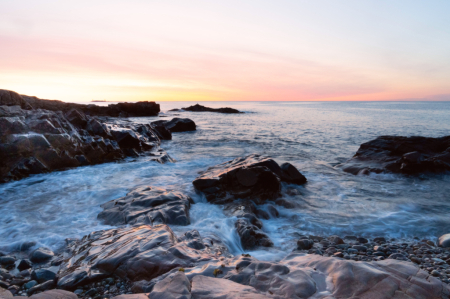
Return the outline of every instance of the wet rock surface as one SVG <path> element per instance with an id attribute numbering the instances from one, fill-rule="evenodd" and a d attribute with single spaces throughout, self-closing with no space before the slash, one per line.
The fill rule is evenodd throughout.
<path id="1" fill-rule="evenodd" d="M 424 173 L 440 173 L 450 171 L 450 136 L 438 138 L 423 137 L 382 136 L 361 145 L 354 157 L 342 165 L 344 171 L 354 174 L 368 174 L 372 172 L 377 173 L 386 172 L 406 174 L 414 175 Z"/>
<path id="2" fill-rule="evenodd" d="M 211 112 L 226 113 L 230 114 L 243 113 L 236 109 L 228 107 L 220 108 L 213 108 L 207 107 L 197 104 L 184 108 L 182 108 L 182 110 L 194 112 Z"/>
<path id="3" fill-rule="evenodd" d="M 152 225 L 159 224 L 163 224 L 186 225 L 190 224 L 189 209 L 193 201 L 190 197 L 178 192 L 154 187 L 147 186 L 140 187 L 130 192 L 126 196 L 106 203 L 100 206 L 105 210 L 98 215 L 98 219 L 102 220 L 105 224 L 112 225 L 121 225 L 125 224 L 138 225 L 148 224 Z"/>
<path id="4" fill-rule="evenodd" d="M 150 116 L 157 115 L 159 111 L 159 104 L 145 102 L 116 104 L 119 106 L 101 107 L 93 105 L 82 105 L 53 101 L 42 100 L 19 95 L 13 92 L 0 90 L 1 101 L 0 112 L 0 182 L 4 182 L 21 179 L 32 174 L 36 174 L 86 165 L 117 161 L 128 156 L 133 157 L 151 153 L 159 163 L 174 161 L 169 156 L 158 148 L 162 139 L 170 139 L 171 135 L 166 128 L 153 127 L 148 124 L 137 124 L 121 119 L 106 117 L 110 116 Z M 181 120 L 169 123 L 176 128 L 193 125 Z"/>
<path id="5" fill-rule="evenodd" d="M 248 156 L 232 160 L 209 168 L 193 181 L 193 184 L 196 189 L 204 193 L 208 201 L 214 203 L 222 203 L 231 202 L 238 198 L 244 198 L 251 197 L 261 203 L 269 199 L 274 199 L 280 196 L 281 186 L 281 181 L 300 185 L 306 183 L 306 179 L 295 167 L 288 163 L 283 164 L 281 168 L 275 161 L 270 158 L 256 154 L 253 154 Z"/>

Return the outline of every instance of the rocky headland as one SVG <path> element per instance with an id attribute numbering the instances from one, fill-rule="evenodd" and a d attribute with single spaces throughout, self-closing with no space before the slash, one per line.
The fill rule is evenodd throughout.
<path id="1" fill-rule="evenodd" d="M 370 239 L 359 236 L 318 236 L 298 234 L 297 245 L 278 262 L 261 261 L 245 253 L 233 256 L 221 239 L 213 236 L 202 236 L 199 231 L 191 229 L 177 235 L 170 226 L 187 226 L 191 223 L 190 210 L 195 203 L 191 197 L 175 187 L 136 186 L 127 195 L 102 204 L 98 219 L 113 228 L 93 232 L 79 239 L 66 239 L 65 247 L 55 253 L 47 248 L 38 248 L 34 242 L 24 242 L 13 252 L 0 252 L 0 298 L 27 297 L 35 299 L 85 299 L 225 298 L 450 298 L 450 234 L 441 236 L 438 240 L 419 239 L 405 240 L 388 239 L 382 236 Z M 115 161 L 128 157 L 147 155 L 161 163 L 174 162 L 160 146 L 162 140 L 170 140 L 175 132 L 196 131 L 196 125 L 191 119 L 179 118 L 138 124 L 128 120 L 128 116 L 156 116 L 160 106 L 152 102 L 119 104 L 103 107 L 43 100 L 0 90 L 0 182 L 20 179 L 29 175 L 74 167 Z M 195 191 L 209 202 L 222 208 L 226 215 L 233 218 L 235 229 L 244 251 L 273 246 L 273 242 L 264 231 L 263 220 L 280 217 L 279 208 L 295 208 L 297 203 L 282 195 L 287 186 L 308 185 L 308 180 L 295 166 L 287 162 L 280 164 L 270 157 L 253 154 L 212 166 L 200 173 L 192 183 Z M 409 174 L 448 171 L 449 138 L 401 137 L 384 136 L 362 145 L 357 154 L 344 165 L 344 170 L 355 174 L 386 171 Z"/>
<path id="2" fill-rule="evenodd" d="M 156 124 L 136 124 L 123 117 L 136 116 L 157 116 L 160 110 L 159 105 L 153 102 L 121 103 L 106 107 L 66 103 L 59 101 L 42 100 L 34 97 L 22 96 L 12 91 L 0 90 L 0 182 L 6 182 L 12 180 L 17 180 L 30 175 L 65 169 L 73 167 L 117 161 L 127 157 L 136 157 L 140 155 L 149 155 L 161 163 L 173 161 L 160 147 L 161 140 L 168 140 L 172 139 L 171 132 L 180 132 L 195 129 L 195 123 L 188 119 L 175 119 Z"/>

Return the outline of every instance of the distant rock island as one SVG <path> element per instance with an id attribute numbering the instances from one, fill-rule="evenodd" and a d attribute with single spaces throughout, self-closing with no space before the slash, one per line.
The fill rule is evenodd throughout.
<path id="1" fill-rule="evenodd" d="M 184 108 L 182 108 L 182 110 L 194 112 L 214 112 L 231 114 L 238 113 L 244 113 L 236 109 L 228 107 L 220 108 L 213 108 L 207 107 L 197 104 L 195 105 Z M 173 109 L 170 111 L 179 111 L 179 109 Z"/>

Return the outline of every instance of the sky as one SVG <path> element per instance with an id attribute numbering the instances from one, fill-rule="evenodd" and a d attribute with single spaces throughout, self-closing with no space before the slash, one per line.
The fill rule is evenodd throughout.
<path id="1" fill-rule="evenodd" d="M 87 101 L 96 100 L 119 101 L 365 101 L 392 100 L 450 100 L 450 0 L 375 0 L 316 0 L 312 1 L 294 0 L 201 1 L 105 0 L 50 1 L 44 0 L 0 0 L 0 89 L 10 89 L 22 94 L 67 101 Z"/>

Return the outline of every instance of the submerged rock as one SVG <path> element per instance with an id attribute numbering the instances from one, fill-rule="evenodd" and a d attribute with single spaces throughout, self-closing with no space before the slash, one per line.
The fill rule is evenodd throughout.
<path id="1" fill-rule="evenodd" d="M 236 109 L 227 107 L 223 108 L 213 108 L 207 107 L 197 104 L 196 104 L 182 109 L 186 111 L 197 112 L 214 112 L 230 114 L 243 113 Z M 176 110 L 170 110 L 173 111 L 178 111 L 178 109 Z"/>
<path id="2" fill-rule="evenodd" d="M 439 173 L 450 171 L 450 136 L 438 138 L 423 137 L 381 136 L 373 140 L 362 144 L 355 155 L 343 165 L 343 170 L 353 174 L 368 174 L 372 172 L 377 173 L 386 172 L 406 174 Z"/>
<path id="3" fill-rule="evenodd" d="M 86 236 L 80 241 L 71 244 L 58 273 L 59 278 L 58 287 L 63 289 L 74 290 L 78 287 L 94 282 L 113 275 L 132 281 L 145 280 L 150 280 L 163 274 L 175 268 L 195 266 L 199 262 L 212 259 L 217 253 L 208 247 L 198 250 L 188 246 L 183 241 L 179 241 L 170 228 L 166 225 L 158 225 L 154 226 L 145 225 L 94 232 Z"/>
<path id="4" fill-rule="evenodd" d="M 186 225 L 190 224 L 189 210 L 190 206 L 193 202 L 191 198 L 179 192 L 146 186 L 137 188 L 127 194 L 127 196 L 108 202 L 100 206 L 105 210 L 98 215 L 98 219 L 103 220 L 105 224 L 112 225 L 119 225 L 126 224 L 137 225 L 148 224 L 152 225 L 159 224 L 165 224 Z"/>
<path id="5" fill-rule="evenodd" d="M 306 183 L 306 179 L 295 167 L 288 163 L 284 163 L 282 168 L 272 159 L 257 154 L 253 154 L 248 156 L 232 160 L 209 168 L 193 181 L 193 184 L 196 189 L 205 193 L 207 200 L 213 203 L 219 203 L 230 202 L 237 198 L 245 198 L 250 197 L 259 202 L 263 202 L 268 199 L 275 199 L 280 195 L 281 187 L 281 181 L 297 184 L 302 184 Z"/>

